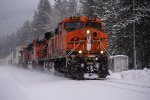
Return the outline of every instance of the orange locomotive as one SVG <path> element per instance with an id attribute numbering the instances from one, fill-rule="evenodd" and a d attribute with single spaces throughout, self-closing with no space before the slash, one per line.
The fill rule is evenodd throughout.
<path id="1" fill-rule="evenodd" d="M 51 36 L 52 38 L 52 33 L 50 32 L 46 32 L 48 33 L 43 34 L 38 38 L 33 41 L 32 46 L 32 50 L 29 52 L 32 52 L 32 59 L 31 57 L 32 61 L 31 59 L 32 65 L 32 67 L 40 69 L 43 69 L 44 65 L 44 63 L 47 61 L 45 59 L 47 55 L 47 50 L 48 46 L 47 48 L 48 44 L 47 41 L 48 41 Z"/>
<path id="2" fill-rule="evenodd" d="M 87 77 L 89 78 L 97 75 L 97 76 L 101 78 L 105 78 L 109 73 L 108 74 L 108 69 L 107 52 L 106 54 L 107 46 L 107 34 L 103 32 L 102 27 L 102 21 L 97 18 L 90 17 L 84 16 L 80 16 L 82 17 L 70 17 L 63 20 L 58 26 L 55 30 L 54 36 L 48 40 L 48 46 L 47 57 L 46 58 L 49 64 L 50 61 L 54 62 L 54 67 L 56 71 L 62 72 L 73 78 L 82 79 L 86 78 Z"/>
<path id="3" fill-rule="evenodd" d="M 45 59 L 47 52 L 47 39 L 48 41 L 49 37 L 52 37 L 52 34 L 50 32 L 46 32 L 48 33 L 43 34 L 38 38 L 33 41 L 32 43 L 27 45 L 28 46 L 22 47 L 22 49 L 20 51 L 21 55 L 19 63 L 24 67 L 26 67 L 24 68 L 28 67 L 29 63 L 31 65 L 32 63 L 32 67 L 36 69 L 43 69 L 43 65 L 45 61 Z"/>
<path id="4" fill-rule="evenodd" d="M 25 46 L 21 46 L 19 47 L 20 51 L 20 53 L 19 64 L 21 64 L 25 69 L 26 67 L 28 64 L 28 63 L 31 59 L 31 52 L 28 51 L 31 49 L 27 48 L 31 45 L 30 43 L 27 47 Z"/>
<path id="5" fill-rule="evenodd" d="M 107 37 L 108 39 L 107 34 L 103 32 L 102 27 L 102 21 L 97 18 L 93 17 L 81 16 L 73 16 L 75 17 L 70 17 L 65 19 L 60 23 L 59 24 L 54 33 L 50 33 L 53 35 L 47 35 L 49 36 L 45 43 L 47 44 L 45 54 L 42 58 L 42 63 L 44 67 L 50 67 L 51 64 L 54 65 L 54 69 L 57 71 L 61 72 L 68 76 L 76 79 L 95 78 L 105 78 L 109 74 L 108 69 L 107 48 L 107 41 L 108 43 Z M 34 46 L 33 49 L 34 51 Z"/>

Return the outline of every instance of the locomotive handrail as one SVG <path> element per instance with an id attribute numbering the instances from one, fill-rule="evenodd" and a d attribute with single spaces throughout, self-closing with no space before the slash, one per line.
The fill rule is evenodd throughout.
<path id="1" fill-rule="evenodd" d="M 99 40 L 100 42 L 100 44 L 102 47 L 106 52 L 110 57 L 111 55 L 110 54 L 104 47 L 101 40 Z"/>
<path id="2" fill-rule="evenodd" d="M 67 57 L 80 45 L 80 42 L 77 46 L 72 49 L 71 50 L 66 56 L 66 69 L 68 66 L 67 67 L 68 59 Z M 67 73 L 68 73 L 68 72 L 67 71 Z"/>
<path id="3" fill-rule="evenodd" d="M 80 42 L 77 46 L 72 49 L 71 50 L 66 56 L 67 57 L 80 45 Z"/>

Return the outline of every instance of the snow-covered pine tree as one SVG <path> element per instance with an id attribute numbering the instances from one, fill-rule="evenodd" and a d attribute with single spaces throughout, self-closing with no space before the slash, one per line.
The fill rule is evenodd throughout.
<path id="1" fill-rule="evenodd" d="M 70 16 L 77 15 L 77 8 L 78 0 L 69 0 L 68 4 L 68 8 L 67 15 Z"/>
<path id="2" fill-rule="evenodd" d="M 73 15 L 77 15 L 77 8 L 78 0 L 55 0 L 54 9 L 54 14 L 55 26 L 57 26 L 57 24 L 65 18 Z"/>
<path id="3" fill-rule="evenodd" d="M 32 42 L 33 39 L 31 26 L 30 23 L 30 21 L 25 21 L 23 25 L 20 29 L 21 33 L 21 36 L 22 44 L 30 44 L 28 43 Z"/>
<path id="4" fill-rule="evenodd" d="M 130 60 L 129 62 L 130 66 L 133 66 L 133 28 L 135 31 L 136 43 L 136 48 L 137 54 L 136 52 L 137 58 L 137 64 L 138 68 L 150 67 L 150 48 L 150 36 L 149 32 L 150 22 L 149 20 L 150 16 L 150 4 L 149 0 L 145 0 L 143 1 L 139 0 L 135 0 L 134 5 L 135 5 L 134 14 L 133 11 L 133 1 L 127 0 L 122 0 L 122 6 L 120 16 L 121 20 L 122 19 L 120 32 L 121 34 L 116 35 L 116 45 L 118 45 L 117 47 L 117 51 L 120 51 L 129 56 Z M 133 19 L 135 19 L 135 29 L 134 29 L 133 25 Z"/>
<path id="5" fill-rule="evenodd" d="M 54 9 L 54 13 L 55 23 L 55 27 L 63 18 L 67 17 L 68 3 L 68 1 L 64 0 L 55 0 Z"/>
<path id="6" fill-rule="evenodd" d="M 0 53 L 1 58 L 8 56 L 14 49 L 15 43 L 15 39 L 13 34 L 8 34 L 4 36 L 2 36 L 1 44 L 0 48 L 1 46 L 1 51 L 0 49 L 1 53 L 0 51 L 1 55 Z"/>
<path id="7" fill-rule="evenodd" d="M 31 42 L 32 42 L 33 36 L 32 35 L 32 31 L 30 21 L 25 21 L 22 27 L 20 27 L 14 35 L 16 39 L 15 42 L 16 46 L 25 45 L 26 45 Z"/>
<path id="8" fill-rule="evenodd" d="M 19 29 L 21 28 L 17 29 L 16 34 L 16 45 L 19 46 L 23 45 L 22 42 L 21 37 L 22 39 L 21 29 Z"/>
<path id="9" fill-rule="evenodd" d="M 135 12 L 136 26 L 136 42 L 137 58 L 137 62 L 138 68 L 142 68 L 146 67 L 150 68 L 150 19 L 149 21 L 150 17 L 150 4 L 149 0 L 142 0 L 144 1 L 139 0 L 135 0 L 135 4 L 136 4 L 135 8 Z"/>
<path id="10" fill-rule="evenodd" d="M 95 16 L 96 14 L 96 7 L 98 6 L 97 3 L 98 0 L 80 0 L 80 2 L 81 2 L 83 6 L 82 5 L 83 9 L 83 14 L 89 16 Z"/>
<path id="11" fill-rule="evenodd" d="M 52 8 L 49 1 L 47 0 L 39 0 L 38 8 L 37 9 L 34 13 L 32 25 L 33 35 L 34 33 L 35 37 L 37 37 L 45 32 L 49 31 L 53 29 L 52 24 L 53 23 L 52 20 L 53 20 L 52 17 Z"/>
<path id="12" fill-rule="evenodd" d="M 129 58 L 129 64 L 130 68 L 133 68 L 133 16 L 134 18 L 133 11 L 133 1 L 129 0 L 121 0 L 120 5 L 119 15 L 117 19 L 118 20 L 116 24 L 114 25 L 113 29 L 118 29 L 115 33 L 114 37 L 116 38 L 114 42 L 113 41 L 113 46 L 115 46 L 115 50 L 116 50 L 114 54 L 120 54 L 127 55 Z"/>
<path id="13" fill-rule="evenodd" d="M 0 36 L 0 42 L 1 40 L 0 45 L 0 59 L 1 59 L 3 55 L 3 50 L 4 52 L 3 48 L 4 50 L 3 45 L 4 41 L 3 40 L 3 36 Z"/>

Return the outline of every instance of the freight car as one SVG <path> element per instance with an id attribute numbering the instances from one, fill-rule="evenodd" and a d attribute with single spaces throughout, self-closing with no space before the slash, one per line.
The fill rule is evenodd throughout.
<path id="1" fill-rule="evenodd" d="M 51 68 L 51 65 L 55 65 L 53 66 L 55 70 L 64 74 L 72 78 L 82 80 L 80 79 L 93 78 L 106 78 L 107 75 L 109 75 L 108 68 L 108 62 L 107 47 L 108 39 L 107 35 L 104 31 L 103 33 L 102 25 L 102 21 L 99 19 L 95 17 L 79 16 L 72 16 L 74 17 L 70 17 L 66 18 L 60 22 L 54 32 L 48 32 L 44 34 L 44 38 L 39 39 L 35 40 L 32 44 L 32 50 L 28 50 L 33 52 L 29 54 L 33 57 L 31 61 L 33 66 L 37 66 L 41 68 Z"/>

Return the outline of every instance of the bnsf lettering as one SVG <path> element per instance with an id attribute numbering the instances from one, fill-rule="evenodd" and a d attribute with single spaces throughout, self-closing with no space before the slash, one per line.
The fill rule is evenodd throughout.
<path id="1" fill-rule="evenodd" d="M 87 38 L 83 37 L 79 40 L 87 40 L 85 39 Z"/>
<path id="2" fill-rule="evenodd" d="M 77 37 L 73 37 L 70 41 L 72 42 L 76 42 L 82 40 L 86 40 L 88 38 L 84 37 L 80 37 L 82 38 Z M 93 40 L 100 40 L 96 37 L 93 37 Z"/>
<path id="3" fill-rule="evenodd" d="M 80 38 L 78 37 L 74 37 L 69 41 L 79 41 Z"/>
<path id="4" fill-rule="evenodd" d="M 98 40 L 98 38 L 97 37 L 93 37 L 93 40 Z"/>

